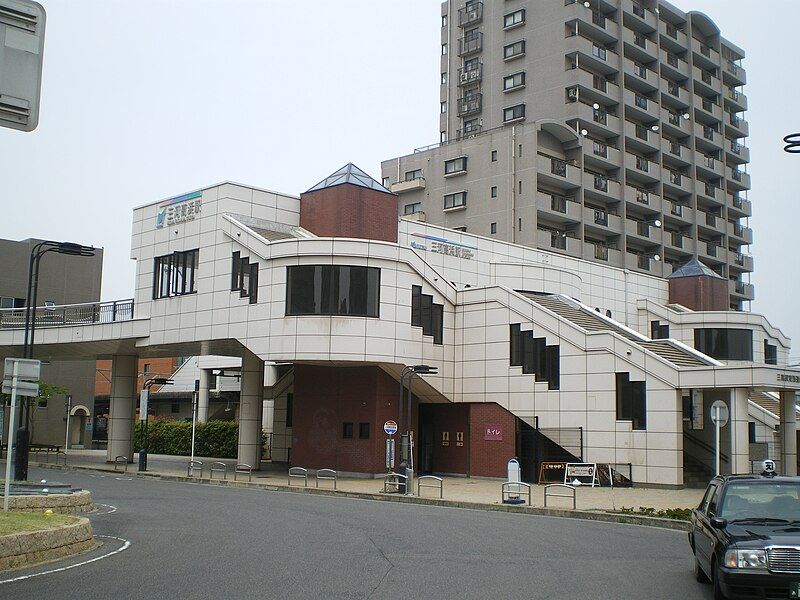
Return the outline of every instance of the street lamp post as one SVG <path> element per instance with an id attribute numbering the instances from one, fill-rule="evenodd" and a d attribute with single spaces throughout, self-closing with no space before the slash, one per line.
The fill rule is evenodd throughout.
<path id="1" fill-rule="evenodd" d="M 95 249 L 91 246 L 86 246 L 70 242 L 60 242 L 45 240 L 37 243 L 32 247 L 29 259 L 28 281 L 25 312 L 25 320 L 23 358 L 33 358 L 33 351 L 36 321 L 36 306 L 37 300 L 39 268 L 42 257 L 49 252 L 66 255 L 90 257 L 95 255 Z M 21 425 L 16 434 L 17 457 L 15 461 L 15 480 L 22 481 L 27 480 L 30 439 L 31 401 L 29 397 L 22 404 Z M 10 432 L 15 423 L 9 423 Z"/>
<path id="2" fill-rule="evenodd" d="M 147 471 L 148 449 L 149 445 L 148 434 L 148 409 L 150 388 L 155 385 L 163 386 L 173 384 L 172 380 L 168 378 L 159 377 L 154 377 L 144 382 L 140 398 L 140 418 L 143 422 L 143 444 L 139 451 L 139 462 L 138 469 L 141 473 Z"/>
<path id="3" fill-rule="evenodd" d="M 406 494 L 411 494 L 413 487 L 413 474 L 414 470 L 413 457 L 413 440 L 412 415 L 412 381 L 414 375 L 436 374 L 439 371 L 437 367 L 422 364 L 418 365 L 406 366 L 401 373 L 400 382 L 400 398 L 399 411 L 400 421 L 403 422 L 403 401 L 404 389 L 403 380 L 408 376 L 408 389 L 407 412 L 405 423 L 405 429 L 406 433 L 402 436 L 405 440 L 405 445 L 401 444 L 401 451 L 405 447 L 405 457 L 407 464 Z"/>

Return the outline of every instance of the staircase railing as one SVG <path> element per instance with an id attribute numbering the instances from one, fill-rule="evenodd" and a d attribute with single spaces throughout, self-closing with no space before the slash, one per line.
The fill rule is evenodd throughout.
<path id="1" fill-rule="evenodd" d="M 690 442 L 710 455 L 713 462 L 715 454 L 715 448 L 709 444 L 693 436 L 687 432 L 683 432 L 684 441 Z M 720 458 L 721 462 L 729 463 L 729 457 L 726 453 L 720 452 Z"/>

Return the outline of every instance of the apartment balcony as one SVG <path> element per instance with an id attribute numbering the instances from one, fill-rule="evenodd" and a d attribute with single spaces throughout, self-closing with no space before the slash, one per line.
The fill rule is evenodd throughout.
<path id="1" fill-rule="evenodd" d="M 695 109 L 696 121 L 703 124 L 712 125 L 721 122 L 723 118 L 723 111 L 721 106 L 713 102 L 709 99 L 695 95 L 694 101 Z"/>
<path id="2" fill-rule="evenodd" d="M 665 248 L 682 257 L 688 255 L 694 255 L 696 244 L 696 240 L 680 232 L 676 231 L 666 232 L 665 230 L 664 235 L 664 240 Z"/>
<path id="3" fill-rule="evenodd" d="M 728 163 L 733 163 L 739 165 L 750 162 L 750 151 L 748 147 L 736 140 L 728 139 L 725 144 L 726 159 Z"/>
<path id="4" fill-rule="evenodd" d="M 482 109 L 482 94 L 479 93 L 472 96 L 458 99 L 457 102 L 457 108 L 458 116 L 462 117 L 480 113 Z"/>
<path id="5" fill-rule="evenodd" d="M 620 4 L 623 11 L 623 22 L 625 26 L 636 31 L 652 32 L 657 30 L 658 24 L 658 18 L 655 13 L 636 0 L 622 0 Z"/>
<path id="6" fill-rule="evenodd" d="M 622 230 L 622 221 L 620 216 L 608 213 L 606 210 L 592 209 L 594 208 L 583 206 L 583 222 L 586 229 L 602 233 L 603 235 L 614 234 L 619 234 Z"/>
<path id="7" fill-rule="evenodd" d="M 627 58 L 623 59 L 624 78 L 625 84 L 629 89 L 645 93 L 650 93 L 658 90 L 660 78 L 656 72 L 643 66 Z"/>
<path id="8" fill-rule="evenodd" d="M 676 137 L 683 137 L 691 133 L 691 125 L 688 116 L 688 112 L 684 113 L 676 112 L 662 108 L 661 113 L 661 123 L 665 134 L 669 134 Z"/>
<path id="9" fill-rule="evenodd" d="M 662 160 L 665 166 L 681 168 L 689 166 L 693 164 L 694 156 L 692 149 L 676 141 L 662 138 L 661 143 Z"/>
<path id="10" fill-rule="evenodd" d="M 565 52 L 568 56 L 577 55 L 579 64 L 589 67 L 594 71 L 605 74 L 609 74 L 618 72 L 620 65 L 619 54 L 605 48 L 601 42 L 579 35 L 575 35 L 565 39 Z"/>
<path id="11" fill-rule="evenodd" d="M 543 249 L 566 254 L 576 257 L 581 257 L 582 246 L 580 239 L 568 236 L 565 232 L 557 232 L 539 229 L 537 232 L 537 247 Z"/>
<path id="12" fill-rule="evenodd" d="M 604 262 L 613 266 L 622 267 L 623 262 L 621 251 L 601 244 L 597 244 L 590 242 L 584 242 L 584 258 L 590 260 Z"/>
<path id="13" fill-rule="evenodd" d="M 729 104 L 731 106 L 727 109 L 736 112 L 740 112 L 748 110 L 748 100 L 746 95 L 740 91 L 730 88 L 726 88 L 723 94 L 723 98 L 727 108 Z"/>
<path id="14" fill-rule="evenodd" d="M 695 66 L 693 69 L 693 77 L 695 85 L 695 91 L 700 91 L 702 95 L 709 96 L 722 93 L 722 83 L 720 79 L 708 71 L 705 71 Z"/>
<path id="15" fill-rule="evenodd" d="M 670 24 L 663 21 L 659 21 L 658 26 L 661 47 L 665 47 L 675 51 L 686 50 L 689 48 L 689 41 L 686 33 Z"/>
<path id="16" fill-rule="evenodd" d="M 578 32 L 591 37 L 605 43 L 609 43 L 616 40 L 617 24 L 599 12 L 590 7 L 585 6 L 583 2 L 575 2 L 565 8 L 566 17 L 565 17 L 568 27 L 573 28 L 577 27 Z"/>
<path id="17" fill-rule="evenodd" d="M 584 159 L 585 162 L 597 165 L 603 168 L 618 168 L 621 162 L 621 154 L 620 150 L 600 141 L 594 140 L 587 137 L 583 139 Z"/>
<path id="18" fill-rule="evenodd" d="M 597 102 L 602 105 L 617 104 L 620 100 L 620 91 L 617 85 L 607 80 L 604 76 L 592 73 L 582 69 L 579 68 L 570 70 L 566 74 L 570 90 L 577 88 L 577 96 L 575 96 L 574 101 L 581 100 L 590 104 Z"/>
<path id="19" fill-rule="evenodd" d="M 537 158 L 538 166 L 538 182 L 560 189 L 568 190 L 580 187 L 581 183 L 580 169 L 574 161 L 570 161 L 540 153 Z"/>
<path id="20" fill-rule="evenodd" d="M 650 257 L 648 254 L 643 254 L 628 252 L 626 252 L 625 261 L 625 267 L 630 270 L 643 272 L 655 276 L 662 277 L 663 269 L 663 262 Z"/>
<path id="21" fill-rule="evenodd" d="M 592 173 L 584 172 L 582 181 L 583 185 L 585 198 L 593 197 L 601 199 L 606 202 L 611 201 L 617 201 L 621 200 L 621 186 L 619 182 L 600 175 L 596 175 Z"/>
<path id="22" fill-rule="evenodd" d="M 458 20 L 460 28 L 469 27 L 477 24 L 481 22 L 483 18 L 483 2 L 477 1 L 473 1 L 463 8 L 459 9 L 458 14 L 459 18 Z"/>
<path id="23" fill-rule="evenodd" d="M 472 66 L 465 68 L 460 68 L 458 71 L 458 86 L 462 86 L 480 83 L 482 79 L 482 70 L 483 65 L 481 61 Z"/>
<path id="24" fill-rule="evenodd" d="M 727 249 L 715 242 L 700 240 L 698 240 L 698 253 L 701 260 L 703 262 L 710 265 L 723 263 L 727 263 Z"/>
<path id="25" fill-rule="evenodd" d="M 608 113 L 601 109 L 595 109 L 590 105 L 580 102 L 576 102 L 567 106 L 568 116 L 567 121 L 577 118 L 581 123 L 575 129 L 579 130 L 585 127 L 593 137 L 607 138 L 620 135 L 621 131 L 621 124 L 619 118 Z"/>
<path id="26" fill-rule="evenodd" d="M 732 260 L 729 265 L 731 271 L 749 272 L 753 272 L 754 268 L 754 260 L 752 255 L 740 253 L 731 253 Z"/>
<path id="27" fill-rule="evenodd" d="M 625 186 L 625 199 L 629 206 L 629 210 L 647 210 L 657 214 L 661 212 L 662 208 L 662 201 L 661 196 L 653 192 L 644 191 L 630 186 Z"/>
<path id="28" fill-rule="evenodd" d="M 726 113 L 726 116 L 724 120 L 726 135 L 730 138 L 740 138 L 749 136 L 749 122 L 733 113 Z"/>
<path id="29" fill-rule="evenodd" d="M 648 39 L 643 32 L 632 30 L 624 27 L 622 37 L 625 56 L 641 62 L 650 62 L 658 59 L 658 49 L 656 41 Z"/>
<path id="30" fill-rule="evenodd" d="M 677 171 L 671 170 L 665 168 L 663 180 L 664 193 L 668 192 L 678 196 L 691 194 L 693 190 L 692 178 Z"/>
<path id="31" fill-rule="evenodd" d="M 660 107 L 657 101 L 650 99 L 645 96 L 627 89 L 624 92 L 624 99 L 626 114 L 629 118 L 644 122 L 657 121 L 660 113 Z"/>
<path id="32" fill-rule="evenodd" d="M 391 184 L 390 189 L 391 193 L 400 194 L 426 189 L 426 181 L 424 177 L 418 177 L 411 179 Z"/>
<path id="33" fill-rule="evenodd" d="M 459 39 L 459 56 L 465 56 L 477 53 L 482 50 L 483 34 L 480 32 L 474 32 Z"/>
<path id="34" fill-rule="evenodd" d="M 694 209 L 689 205 L 677 203 L 671 200 L 665 198 L 663 204 L 663 214 L 665 218 L 681 227 L 693 224 L 694 220 Z"/>
<path id="35" fill-rule="evenodd" d="M 730 239 L 739 245 L 745 244 L 749 245 L 753 243 L 753 232 L 751 228 L 738 223 L 729 222 L 727 224 L 727 232 Z"/>
<path id="36" fill-rule="evenodd" d="M 702 206 L 722 207 L 725 203 L 724 191 L 720 188 L 708 182 L 700 180 L 695 180 L 695 192 L 699 200 L 698 204 Z"/>
<path id="37" fill-rule="evenodd" d="M 540 219 L 544 217 L 549 221 L 557 223 L 576 223 L 581 221 L 582 217 L 582 212 L 580 203 L 576 201 L 573 196 L 550 194 L 539 191 L 537 194 L 537 209 Z"/>
<path id="38" fill-rule="evenodd" d="M 720 178 L 724 176 L 724 162 L 718 159 L 698 153 L 696 166 L 698 174 L 708 179 Z M 724 198 L 720 198 L 719 202 L 724 204 Z M 699 194 L 702 190 L 698 190 Z"/>
<path id="39" fill-rule="evenodd" d="M 626 219 L 625 227 L 625 231 L 628 238 L 632 238 L 643 244 L 657 245 L 661 245 L 663 238 L 663 229 L 654 225 L 647 221 L 639 221 L 631 219 Z"/>
<path id="40" fill-rule="evenodd" d="M 698 64 L 707 69 L 718 67 L 720 64 L 720 56 L 719 52 L 700 41 L 694 38 L 691 38 L 690 42 L 693 55 L 693 60 L 694 64 Z"/>
<path id="41" fill-rule="evenodd" d="M 745 85 L 747 81 L 745 69 L 732 61 L 727 60 L 723 60 L 723 67 L 722 69 L 723 75 L 726 85 L 731 86 L 740 86 Z"/>
<path id="42" fill-rule="evenodd" d="M 707 148 L 713 149 L 715 151 L 723 148 L 723 136 L 718 132 L 714 130 L 711 126 L 700 123 L 695 123 L 694 128 L 694 134 L 696 138 L 696 145 L 698 149 Z"/>
<path id="43" fill-rule="evenodd" d="M 648 160 L 647 158 L 629 153 L 625 154 L 625 166 L 628 178 L 633 178 L 646 183 L 658 183 L 661 179 L 661 168 L 658 162 Z"/>
<path id="44" fill-rule="evenodd" d="M 735 280 L 729 280 L 729 293 L 738 299 L 751 301 L 754 300 L 754 285 Z"/>
<path id="45" fill-rule="evenodd" d="M 751 201 L 745 199 L 738 194 L 730 193 L 730 192 L 726 194 L 726 203 L 728 210 L 728 216 L 736 218 L 752 217 L 752 206 Z"/>
<path id="46" fill-rule="evenodd" d="M 659 133 L 644 125 L 636 123 L 630 121 L 626 121 L 624 127 L 627 147 L 638 150 L 645 153 L 658 151 L 660 148 L 660 141 L 661 137 Z"/>
<path id="47" fill-rule="evenodd" d="M 662 49 L 659 53 L 659 59 L 661 63 L 661 73 L 674 80 L 683 80 L 690 77 L 690 65 L 684 60 L 680 58 L 675 54 L 666 51 Z"/>
<path id="48" fill-rule="evenodd" d="M 681 86 L 675 82 L 662 77 L 660 81 L 661 103 L 680 113 L 687 112 L 691 104 L 690 92 L 686 88 Z"/>
<path id="49" fill-rule="evenodd" d="M 727 185 L 727 189 L 734 192 L 747 190 L 751 189 L 751 179 L 749 174 L 741 170 L 728 168 L 726 177 Z"/>
<path id="50" fill-rule="evenodd" d="M 717 228 L 724 227 L 722 218 L 710 212 L 706 212 L 702 210 L 697 210 L 697 225 L 698 227 L 710 232 L 712 235 L 716 235 L 720 233 Z"/>

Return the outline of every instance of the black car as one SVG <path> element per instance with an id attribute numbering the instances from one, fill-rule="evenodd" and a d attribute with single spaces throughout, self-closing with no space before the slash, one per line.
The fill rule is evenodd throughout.
<path id="1" fill-rule="evenodd" d="M 713 583 L 715 599 L 757 598 L 761 599 L 800 598 L 800 477 L 781 477 L 772 475 L 735 475 L 712 478 L 699 507 L 692 512 L 692 530 L 689 534 L 689 541 L 695 557 L 695 574 L 698 581 Z"/>

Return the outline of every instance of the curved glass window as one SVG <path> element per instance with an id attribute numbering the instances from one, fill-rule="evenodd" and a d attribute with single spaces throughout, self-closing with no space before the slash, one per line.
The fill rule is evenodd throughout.
<path id="1" fill-rule="evenodd" d="M 286 316 L 305 315 L 329 315 L 379 317 L 380 291 L 380 269 L 372 267 L 337 265 L 303 265 L 287 267 Z"/>

